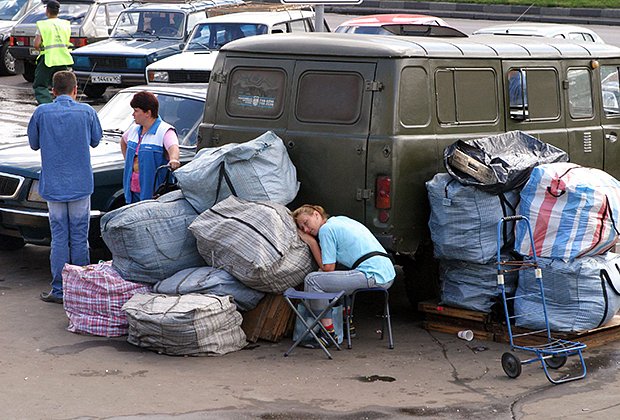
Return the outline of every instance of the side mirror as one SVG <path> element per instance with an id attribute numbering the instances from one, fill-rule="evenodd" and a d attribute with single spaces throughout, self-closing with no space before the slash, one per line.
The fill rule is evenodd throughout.
<path id="1" fill-rule="evenodd" d="M 179 45 L 179 49 L 182 50 L 185 48 L 186 44 L 187 43 L 182 43 L 180 44 Z"/>
<path id="2" fill-rule="evenodd" d="M 107 33 L 108 31 L 108 35 L 111 35 L 112 31 L 112 28 L 108 28 Z"/>

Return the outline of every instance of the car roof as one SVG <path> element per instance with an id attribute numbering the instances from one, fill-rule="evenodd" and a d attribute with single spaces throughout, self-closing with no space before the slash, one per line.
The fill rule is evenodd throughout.
<path id="1" fill-rule="evenodd" d="M 151 2 L 133 7 L 132 6 L 131 11 L 151 11 L 166 10 L 189 11 L 199 10 L 211 8 L 224 5 L 236 4 L 240 2 L 240 0 L 200 0 L 198 1 L 189 1 L 185 2 L 181 1 L 177 3 L 173 2 Z"/>
<path id="2" fill-rule="evenodd" d="M 591 34 L 595 34 L 595 32 L 587 28 L 574 25 L 547 23 L 511 23 L 513 24 L 498 25 L 482 28 L 473 32 L 475 34 L 507 34 L 520 35 L 543 36 L 552 36 L 557 34 L 561 34 L 573 32 L 582 32 Z"/>
<path id="3" fill-rule="evenodd" d="M 145 85 L 135 86 L 123 89 L 118 93 L 125 92 L 133 92 L 148 91 L 154 94 L 169 94 L 186 97 L 190 99 L 195 99 L 205 101 L 207 92 L 208 84 L 173 84 L 169 85 L 161 84 L 154 84 L 152 85 Z"/>
<path id="4" fill-rule="evenodd" d="M 201 24 L 213 22 L 245 23 L 267 24 L 267 25 L 299 19 L 305 17 L 314 17 L 314 12 L 305 10 L 293 10 L 289 11 L 267 12 L 243 12 L 233 13 L 211 17 L 200 22 Z"/>
<path id="5" fill-rule="evenodd" d="M 435 24 L 443 26 L 450 26 L 442 19 L 434 16 L 418 14 L 378 14 L 374 15 L 371 15 L 354 18 L 340 24 L 339 27 L 344 26 L 380 26 L 388 24 Z"/>
<path id="6" fill-rule="evenodd" d="M 435 38 L 411 36 L 379 35 L 365 35 L 334 33 L 306 33 L 302 35 L 293 34 L 278 34 L 262 37 L 243 38 L 227 44 L 219 51 L 243 52 L 273 54 L 293 54 L 298 55 L 370 58 L 387 57 L 425 57 L 448 58 L 458 57 L 479 58 L 547 59 L 554 58 L 591 58 L 620 57 L 620 48 L 606 44 L 590 42 L 574 42 L 569 40 L 550 38 L 535 38 L 507 36 L 481 35 L 474 37 L 452 38 Z"/>

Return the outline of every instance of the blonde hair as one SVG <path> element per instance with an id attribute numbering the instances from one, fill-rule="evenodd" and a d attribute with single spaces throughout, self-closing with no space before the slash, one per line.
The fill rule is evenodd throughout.
<path id="1" fill-rule="evenodd" d="M 326 212 L 323 207 L 316 205 L 305 204 L 293 211 L 292 215 L 295 220 L 301 215 L 304 214 L 308 215 L 312 215 L 314 211 L 318 212 L 325 221 L 329 216 Z"/>

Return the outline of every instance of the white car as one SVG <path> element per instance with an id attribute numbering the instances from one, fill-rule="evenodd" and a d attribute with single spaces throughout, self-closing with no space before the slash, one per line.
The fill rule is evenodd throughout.
<path id="1" fill-rule="evenodd" d="M 196 25 L 182 52 L 151 64 L 146 69 L 146 76 L 148 83 L 208 83 L 212 67 L 220 48 L 227 43 L 240 38 L 259 35 L 277 33 L 285 33 L 314 32 L 314 22 L 315 12 L 308 10 L 288 10 L 275 12 L 241 12 L 212 17 Z"/>
<path id="2" fill-rule="evenodd" d="M 473 35 L 504 35 L 525 36 L 544 37 L 566 39 L 577 41 L 583 41 L 600 43 L 604 43 L 601 37 L 593 31 L 587 28 L 573 25 L 545 23 L 513 23 L 482 28 L 473 32 Z"/>

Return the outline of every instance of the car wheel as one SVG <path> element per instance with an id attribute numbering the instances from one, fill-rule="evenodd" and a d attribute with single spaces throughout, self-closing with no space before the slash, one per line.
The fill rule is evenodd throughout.
<path id="1" fill-rule="evenodd" d="M 24 71 L 23 75 L 22 75 L 25 80 L 31 83 L 34 82 L 36 66 L 35 64 L 27 62 L 24 62 Z"/>
<path id="2" fill-rule="evenodd" d="M 102 85 L 96 84 L 98 85 L 88 84 L 90 85 L 86 85 L 83 89 L 83 93 L 88 97 L 92 99 L 97 99 L 102 97 L 105 92 L 107 88 L 107 85 Z"/>
<path id="3" fill-rule="evenodd" d="M 3 46 L 0 49 L 0 75 L 15 75 L 15 60 L 8 50 L 9 46 L 9 42 L 8 41 L 1 45 Z"/>
<path id="4" fill-rule="evenodd" d="M 4 235 L 0 235 L 0 250 L 5 251 L 12 251 L 20 249 L 24 247 L 26 242 L 21 238 L 12 237 Z"/>

